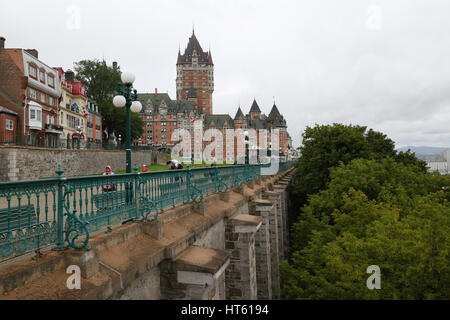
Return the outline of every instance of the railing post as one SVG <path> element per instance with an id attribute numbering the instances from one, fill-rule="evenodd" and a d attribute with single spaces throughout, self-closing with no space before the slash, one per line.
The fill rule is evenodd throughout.
<path id="1" fill-rule="evenodd" d="M 213 163 L 213 179 L 215 187 L 215 192 L 217 193 L 219 192 L 219 188 L 218 173 L 217 167 L 215 163 Z"/>
<path id="2" fill-rule="evenodd" d="M 186 172 L 186 184 L 187 200 L 189 201 L 191 200 L 190 187 L 190 170 L 191 170 L 189 165 L 187 165 Z"/>
<path id="3" fill-rule="evenodd" d="M 59 165 L 56 171 L 57 175 L 58 182 L 57 203 L 57 241 L 56 245 L 55 250 L 61 250 L 67 248 L 64 244 L 64 223 L 63 200 L 64 202 L 63 184 L 65 179 L 62 175 L 64 171 L 62 169 L 60 165 Z"/>
<path id="4" fill-rule="evenodd" d="M 132 191 L 132 195 L 134 194 L 131 199 L 135 199 L 135 219 L 138 220 L 142 219 L 142 217 L 138 217 L 139 211 L 140 192 L 139 181 L 139 176 L 138 167 L 139 166 L 135 165 L 134 170 L 134 191 Z"/>

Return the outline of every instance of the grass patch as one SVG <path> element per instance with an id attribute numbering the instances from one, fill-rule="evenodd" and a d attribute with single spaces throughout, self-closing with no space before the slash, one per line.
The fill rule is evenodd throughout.
<path id="1" fill-rule="evenodd" d="M 147 165 L 147 167 L 150 171 L 154 171 L 169 170 L 169 169 L 167 165 L 153 164 L 155 165 Z M 190 164 L 189 163 L 190 168 L 194 168 L 211 167 L 204 162 L 200 164 Z M 121 170 L 115 171 L 113 170 L 115 174 L 122 174 L 126 173 L 126 170 Z M 229 165 L 231 164 L 227 164 L 223 163 L 225 164 L 215 164 L 219 167 L 220 166 L 224 166 Z M 183 162 L 183 166 L 186 170 L 188 164 L 184 163 Z M 138 172 L 142 172 L 142 167 L 138 167 Z M 134 172 L 134 168 L 132 168 L 132 172 Z"/>

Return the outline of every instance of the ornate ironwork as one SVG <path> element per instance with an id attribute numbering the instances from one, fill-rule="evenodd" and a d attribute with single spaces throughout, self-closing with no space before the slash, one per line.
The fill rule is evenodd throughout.
<path id="1" fill-rule="evenodd" d="M 163 210 L 184 203 L 201 203 L 208 194 L 224 192 L 230 188 L 256 178 L 261 175 L 261 167 L 267 165 L 234 165 L 227 166 L 201 168 L 140 173 L 135 169 L 135 173 L 105 176 L 84 176 L 69 178 L 62 177 L 63 172 L 60 168 L 56 171 L 59 176 L 32 181 L 27 181 L 0 183 L 0 260 L 16 256 L 51 245 L 56 249 L 63 249 L 67 247 L 89 250 L 90 233 L 131 220 L 136 221 L 155 221 Z M 293 164 L 289 162 L 279 164 L 279 170 L 283 170 Z"/>

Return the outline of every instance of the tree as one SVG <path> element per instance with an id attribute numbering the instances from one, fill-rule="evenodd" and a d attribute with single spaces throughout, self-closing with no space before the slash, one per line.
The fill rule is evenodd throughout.
<path id="1" fill-rule="evenodd" d="M 301 155 L 296 165 L 296 182 L 291 189 L 291 197 L 294 201 L 294 207 L 299 208 L 306 204 L 308 195 L 313 194 L 325 188 L 329 178 L 329 169 L 336 166 L 341 162 L 345 164 L 356 158 L 382 158 L 388 156 L 393 156 L 395 153 L 393 141 L 387 138 L 384 134 L 370 130 L 366 133 L 366 127 L 338 124 L 331 125 L 317 125 L 314 127 L 307 127 L 303 135 L 303 144 L 300 149 Z M 297 218 L 295 214 L 290 220 L 293 221 Z"/>
<path id="2" fill-rule="evenodd" d="M 282 264 L 280 270 L 284 285 L 282 291 L 283 298 L 291 299 L 450 299 L 450 267 L 448 263 L 450 256 L 450 177 L 427 173 L 414 163 L 406 165 L 391 158 L 377 160 L 355 159 L 347 164 L 342 163 L 338 166 L 330 170 L 330 181 L 327 188 L 309 197 L 309 201 L 293 228 L 294 253 L 289 261 Z M 377 265 L 381 268 L 382 276 L 381 290 L 368 290 L 366 283 L 368 276 L 366 270 L 369 265 Z"/>
<path id="3" fill-rule="evenodd" d="M 93 60 L 82 60 L 74 64 L 74 69 L 76 73 L 76 79 L 86 84 L 88 97 L 96 101 L 99 107 L 99 110 L 102 115 L 103 127 L 107 129 L 110 133 L 115 132 L 117 136 L 120 132 L 125 142 L 125 135 L 126 129 L 125 124 L 126 120 L 124 108 L 117 109 L 112 102 L 117 86 L 121 81 L 121 76 L 120 67 L 108 66 L 105 61 Z M 143 133 L 143 122 L 137 115 L 132 113 L 131 117 L 132 135 L 132 139 L 137 138 Z"/>
<path id="4" fill-rule="evenodd" d="M 117 137 L 120 133 L 122 136 L 122 142 L 126 141 L 125 140 L 126 134 L 126 107 L 122 108 L 115 108 L 113 111 L 114 116 L 112 121 L 111 128 L 115 128 L 114 130 Z M 135 112 L 131 112 L 131 139 L 137 139 L 142 135 L 144 122 Z"/>
<path id="5" fill-rule="evenodd" d="M 341 163 L 347 164 L 354 159 L 360 158 L 367 159 L 382 159 L 387 157 L 391 157 L 398 162 L 419 166 L 424 173 L 426 170 L 426 166 L 424 162 L 419 160 L 411 153 L 397 153 L 394 148 L 395 143 L 384 134 L 371 129 L 367 131 L 367 127 L 338 124 L 331 125 L 317 125 L 314 127 L 307 127 L 303 135 L 303 144 L 300 148 L 301 156 L 296 165 L 296 177 L 295 182 L 290 189 L 290 197 L 292 200 L 294 209 L 291 214 L 290 221 L 295 221 L 300 208 L 307 203 L 308 196 L 325 189 L 330 179 L 330 169 L 337 166 Z"/>

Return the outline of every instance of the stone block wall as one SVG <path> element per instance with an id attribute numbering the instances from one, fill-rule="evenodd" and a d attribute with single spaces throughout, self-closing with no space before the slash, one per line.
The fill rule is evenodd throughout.
<path id="1" fill-rule="evenodd" d="M 0 146 L 0 182 L 27 180 L 34 180 L 44 177 L 52 177 L 56 176 L 56 171 L 59 163 L 64 171 L 63 176 L 68 177 L 82 175 L 90 175 L 102 173 L 107 165 L 111 165 L 113 171 L 121 170 L 125 170 L 125 151 L 121 150 L 87 150 L 30 148 L 20 147 L 8 147 Z M 155 160 L 159 164 L 165 164 L 167 160 L 165 156 L 157 152 L 151 151 L 140 151 L 132 151 L 132 168 L 136 165 L 140 167 L 144 164 L 152 164 Z"/>
<path id="2" fill-rule="evenodd" d="M 269 215 L 269 227 L 270 249 L 271 266 L 272 276 L 272 296 L 274 300 L 279 298 L 280 287 L 279 272 L 279 265 L 281 258 L 279 252 L 280 247 L 279 240 L 279 232 L 282 232 L 278 225 L 279 220 L 278 218 L 280 209 L 279 208 L 279 200 L 280 194 L 274 191 L 264 191 L 263 194 L 263 199 L 267 199 L 273 204 L 273 208 Z M 280 216 L 281 218 L 281 211 Z"/>
<path id="3" fill-rule="evenodd" d="M 226 288 L 226 299 L 231 300 L 257 300 L 256 262 L 255 239 L 255 234 L 261 226 L 262 218 L 252 216 L 245 214 L 237 214 L 229 218 L 225 229 L 226 249 L 230 254 L 230 264 L 225 272 Z"/>
<path id="4" fill-rule="evenodd" d="M 251 202 L 249 210 L 251 215 L 262 217 L 262 224 L 255 236 L 256 260 L 257 286 L 257 296 L 259 300 L 272 300 L 272 271 L 270 239 L 269 218 L 270 213 L 273 209 L 273 206 L 271 202 L 267 200 L 258 200 L 258 199 Z"/>

